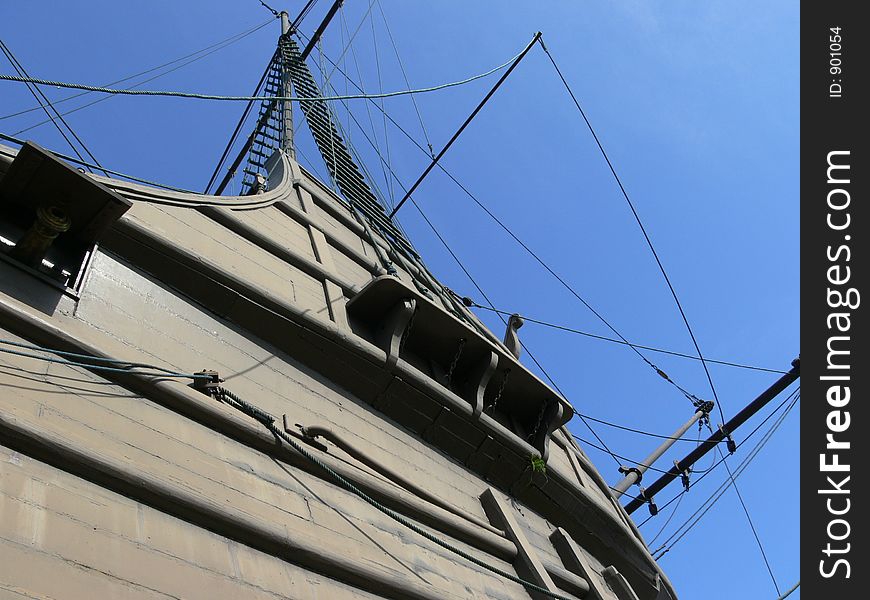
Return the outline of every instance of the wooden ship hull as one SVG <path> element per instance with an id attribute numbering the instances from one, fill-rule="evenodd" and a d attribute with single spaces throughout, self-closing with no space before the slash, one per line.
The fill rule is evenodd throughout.
<path id="1" fill-rule="evenodd" d="M 397 231 L 361 199 L 350 200 L 346 173 L 342 198 L 310 175 L 283 149 L 261 164 L 263 186 L 242 197 L 210 196 L 161 189 L 80 172 L 30 142 L 19 149 L 0 149 L 0 327 L 0 599 L 361 598 L 467 599 L 562 598 L 665 600 L 677 597 L 628 516 L 566 428 L 573 407 L 524 367 L 513 352 L 433 277 Z M 306 451 L 303 455 L 217 390 L 223 389 L 275 418 L 274 426 Z M 69 218 L 56 239 L 39 232 L 48 211 L 61 210 Z"/>

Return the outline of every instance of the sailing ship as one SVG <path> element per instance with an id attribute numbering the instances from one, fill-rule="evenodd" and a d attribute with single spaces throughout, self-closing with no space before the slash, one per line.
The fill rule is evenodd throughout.
<path id="1" fill-rule="evenodd" d="M 214 194 L 189 192 L 87 173 L 33 142 L 0 147 L 0 336 L 0 565 L 0 596 L 14 598 L 587 598 L 601 600 L 669 600 L 677 597 L 626 511 L 565 426 L 575 413 L 571 404 L 520 361 L 519 317 L 510 318 L 503 336 L 487 329 L 463 299 L 440 283 L 373 193 L 305 61 L 313 40 L 301 48 L 285 13 L 283 34 L 259 88 L 266 97 L 300 96 L 297 112 L 283 100 L 263 99 L 252 133 Z M 304 119 L 329 171 L 330 182 L 321 181 L 295 160 L 292 119 Z M 234 175 L 242 181 L 239 195 L 222 195 Z"/>

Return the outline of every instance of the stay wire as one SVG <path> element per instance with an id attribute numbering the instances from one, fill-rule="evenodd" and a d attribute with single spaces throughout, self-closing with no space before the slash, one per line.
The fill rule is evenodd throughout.
<path id="1" fill-rule="evenodd" d="M 57 122 L 45 105 L 50 104 L 44 94 L 34 85 L 28 83 L 27 88 L 37 101 L 41 108 L 49 118 L 63 138 L 67 143 L 79 159 L 84 160 L 84 158 L 63 129 Z M 14 56 L 6 44 L 0 38 L 0 48 L 16 72 L 22 76 L 27 77 L 27 73 Z M 76 135 L 70 130 L 74 137 Z M 94 163 L 99 163 L 94 159 Z M 62 118 L 60 120 L 65 123 Z"/>
<path id="2" fill-rule="evenodd" d="M 494 305 L 434 225 L 429 219 L 414 198 L 410 197 L 412 203 L 441 243 L 445 247 L 459 267 L 489 305 L 491 309 L 497 313 L 502 323 L 506 325 L 506 322 L 501 314 L 496 310 Z M 426 150 L 390 115 L 372 100 L 370 100 L 394 126 L 398 129 L 422 152 L 426 155 Z M 480 203 L 470 191 L 439 163 L 438 167 L 473 200 L 492 216 L 501 226 L 506 227 Z M 522 345 L 531 359 L 554 388 L 564 397 L 559 387 L 543 366 L 525 344 Z M 608 446 L 579 412 L 578 416 L 587 428 L 606 450 L 617 464 L 622 465 Z M 323 58 L 333 65 L 357 90 L 364 93 L 362 88 L 340 69 L 336 63 L 323 53 Z M 360 124 L 356 123 L 377 154 L 378 149 L 365 133 Z M 391 168 L 391 173 L 403 191 L 407 191 Z M 379 155 L 380 161 L 384 162 L 383 157 Z"/>
<path id="3" fill-rule="evenodd" d="M 671 293 L 700 359 L 711 389 L 723 424 L 726 420 L 712 378 L 698 343 L 678 296 L 636 209 L 604 148 L 578 100 L 550 52 L 541 38 L 541 45 L 570 96 L 581 115 L 594 139 L 629 207 L 650 249 Z"/>
<path id="4" fill-rule="evenodd" d="M 125 367 L 117 367 L 80 361 L 76 361 L 26 352 L 0 347 L 0 353 L 7 354 L 40 360 L 46 362 L 84 368 L 89 370 L 169 378 L 184 378 L 195 379 L 207 377 L 203 375 L 180 373 L 152 365 L 147 365 L 140 363 L 128 363 L 121 361 L 85 355 L 78 355 L 43 347 L 26 345 L 7 340 L 0 340 L 0 343 L 34 349 L 55 354 L 64 355 L 80 356 L 89 360 L 99 362 L 106 362 L 112 364 L 123 364 Z M 141 368 L 152 369 L 150 371 L 133 370 Z"/>
<path id="5" fill-rule="evenodd" d="M 290 33 L 296 32 L 296 31 L 301 23 L 308 14 L 315 4 L 316 4 L 317 0 L 309 0 L 291 24 L 290 27 Z"/>
<path id="6" fill-rule="evenodd" d="M 203 193 L 207 194 L 219 174 L 221 169 L 225 162 L 254 104 L 254 101 L 249 101 L 246 106 L 233 132 Z M 262 87 L 272 68 L 274 62 L 278 56 L 278 51 L 276 50 L 254 90 L 254 95 L 256 95 Z"/>
<path id="7" fill-rule="evenodd" d="M 489 298 L 464 265 L 413 197 L 409 197 L 409 199 L 442 244 L 484 299 L 492 306 L 494 306 Z M 618 466 L 621 466 L 618 456 L 610 450 L 608 446 L 581 414 L 575 413 L 589 430 L 601 445 L 599 449 L 608 453 Z M 531 359 L 552 385 L 561 396 L 565 397 L 565 395 L 547 371 L 530 350 L 527 345 L 521 343 L 524 348 Z M 506 326 L 507 324 L 503 316 L 499 314 L 499 318 Z"/>
<path id="8" fill-rule="evenodd" d="M 385 25 L 386 30 L 402 74 L 407 87 L 410 88 L 411 86 L 405 67 L 400 55 L 397 44 L 392 33 L 384 10 L 379 0 L 377 0 L 377 5 Z M 434 158 L 434 149 L 414 94 L 410 95 L 425 141 L 429 149 L 430 158 Z M 385 120 L 387 114 L 382 110 Z"/>
<path id="9" fill-rule="evenodd" d="M 726 479 L 665 541 L 659 548 L 652 552 L 657 560 L 663 556 L 693 528 L 724 494 L 731 485 L 732 479 Z M 793 407 L 797 400 L 795 400 L 753 449 L 747 457 L 738 467 L 737 478 L 748 465 L 758 454 Z M 717 465 L 722 463 L 725 459 L 721 459 Z M 640 526 L 646 523 L 651 517 L 643 522 Z"/>
<path id="10" fill-rule="evenodd" d="M 372 136 L 374 140 L 373 144 L 375 151 L 380 159 L 382 156 L 380 146 L 375 129 L 374 120 L 371 113 L 371 108 L 367 102 L 365 106 L 368 119 L 370 124 Z M 391 184 L 386 171 L 389 161 L 379 160 L 383 177 L 389 193 L 389 197 L 392 198 L 391 188 Z M 357 75 L 362 83 L 362 74 L 358 58 L 355 47 L 352 46 L 350 50 L 351 56 L 356 69 Z M 372 143 L 347 104 L 343 102 L 343 105 L 349 117 L 359 128 L 368 141 Z M 341 22 L 343 29 L 343 34 L 350 35 L 348 31 L 343 9 L 341 12 L 342 17 Z M 345 77 L 346 89 L 350 82 L 347 77 Z M 384 195 L 384 201 L 386 202 L 387 195 Z M 374 39 L 374 28 L 372 31 Z M 347 129 L 350 130 L 350 125 Z"/>
<path id="11" fill-rule="evenodd" d="M 341 62 L 351 47 L 356 37 L 363 27 L 373 8 L 375 0 L 370 0 L 367 9 L 353 33 L 349 37 L 347 42 L 344 46 L 336 62 Z M 324 90 L 328 86 L 333 76 L 338 68 L 337 64 L 325 77 Z M 344 11 L 344 4 L 342 3 L 339 10 Z"/>
<path id="12" fill-rule="evenodd" d="M 273 8 L 267 4 L 262 0 L 258 0 L 261 5 L 266 9 L 271 12 L 274 17 L 276 18 L 280 18 L 280 13 Z"/>
<path id="13" fill-rule="evenodd" d="M 628 343 L 619 339 L 598 335 L 573 328 L 521 315 L 525 321 L 590 338 L 623 345 L 631 345 L 637 348 L 678 357 L 697 361 L 701 360 L 698 356 L 634 343 Z M 787 371 L 767 368 L 727 361 L 705 358 L 706 362 L 726 366 L 786 375 Z M 480 305 L 475 303 L 474 307 L 506 315 L 514 314 L 514 312 L 502 310 Z"/>
<path id="14" fill-rule="evenodd" d="M 777 598 L 777 600 L 784 600 L 794 592 L 800 587 L 800 580 L 798 580 L 791 588 Z"/>
<path id="15" fill-rule="evenodd" d="M 346 102 L 342 100 L 342 104 L 345 108 L 349 119 L 347 129 L 343 126 L 333 106 L 327 106 L 326 109 L 334 113 L 338 132 L 345 140 L 349 151 L 359 166 L 370 187 L 383 206 L 386 206 L 386 196 L 377 183 L 375 178 L 366 165 L 353 142 L 350 121 L 358 123 L 352 114 Z M 350 52 L 355 61 L 356 51 L 353 42 L 355 37 L 349 37 L 344 49 L 351 51 Z M 342 5 L 339 12 L 344 29 L 342 37 L 348 32 L 344 6 Z M 323 60 L 322 46 L 318 45 L 318 50 L 321 60 L 319 67 L 323 73 L 322 58 Z M 343 52 L 344 65 L 347 70 L 347 53 Z M 348 82 L 345 77 L 345 89 L 348 90 Z M 329 84 L 331 89 L 335 90 L 334 84 Z M 364 130 L 359 130 L 365 135 Z"/>
<path id="16" fill-rule="evenodd" d="M 124 88 L 113 88 L 24 76 L 16 76 L 0 73 L 0 80 L 45 86 L 84 90 L 116 95 L 165 97 L 220 101 L 274 100 L 290 102 L 323 101 L 330 101 L 389 98 L 414 94 L 430 93 L 454 87 L 462 86 L 491 75 L 509 66 L 518 57 L 514 56 L 508 61 L 481 73 L 470 76 L 463 79 L 416 89 L 407 89 L 375 94 L 364 94 L 308 97 L 286 96 L 244 96 L 209 94 L 164 90 L 143 90 Z"/>
<path id="17" fill-rule="evenodd" d="M 679 494 L 677 502 L 664 524 L 655 535 L 651 539 L 648 545 L 651 545 L 660 537 L 676 514 L 681 504 L 683 499 L 687 493 L 687 489 L 683 489 L 681 493 Z"/>
<path id="18" fill-rule="evenodd" d="M 614 457 L 638 466 L 646 466 L 647 469 L 661 474 L 666 474 L 669 472 L 649 465 L 645 465 L 641 462 L 618 454 L 613 454 Z M 601 451 L 608 452 L 608 450 L 597 445 L 577 435 L 572 433 L 572 436 L 577 440 L 591 447 Z"/>
<path id="19" fill-rule="evenodd" d="M 782 594 L 773 572 L 762 542 L 753 521 L 745 501 L 740 491 L 735 478 L 727 462 L 722 462 L 725 468 L 731 481 L 732 485 L 745 515 L 761 554 L 764 563 L 778 595 Z M 719 455 L 724 457 L 720 449 L 717 445 L 716 450 Z"/>
<path id="20" fill-rule="evenodd" d="M 374 16 L 370 20 L 375 61 L 379 92 L 383 93 L 383 84 L 380 57 Z M 392 159 L 386 117 L 382 116 L 382 124 L 383 128 L 387 163 L 392 173 Z M 390 204 L 394 206 L 395 202 L 393 184 L 393 180 L 391 177 L 386 183 L 388 194 L 389 192 Z M 380 99 L 382 115 L 385 113 L 384 106 L 384 100 Z M 410 83 L 406 80 L 406 87 L 411 88 Z M 371 107 L 366 103 L 367 113 Z M 415 104 L 413 93 L 410 97 Z M 376 0 L 376 3 L 380 9 L 379 0 Z M 374 125 L 372 125 L 373 133 L 374 135 Z M 357 57 L 354 57 L 355 62 Z"/>
<path id="21" fill-rule="evenodd" d="M 737 444 L 737 449 L 741 448 L 747 442 L 775 415 L 788 403 L 793 400 L 799 393 L 799 387 L 788 396 L 759 423 L 741 442 Z M 701 482 L 704 478 L 715 470 L 725 460 L 721 458 L 717 463 L 714 456 L 714 464 L 702 472 L 703 474 L 690 484 L 690 488 Z M 659 512 L 670 506 L 673 502 L 678 500 L 679 496 L 685 491 L 682 491 L 673 497 L 667 502 L 659 508 Z M 637 526 L 642 527 L 656 515 L 650 515 Z M 646 499 L 639 499 L 645 502 Z"/>
<path id="22" fill-rule="evenodd" d="M 698 442 L 694 439 L 685 437 L 676 437 L 660 434 L 658 434 L 622 425 L 609 421 L 583 414 L 584 418 L 594 422 L 599 423 L 614 428 L 654 438 L 667 440 L 691 442 Z"/>
<path id="23" fill-rule="evenodd" d="M 337 472 L 300 444 L 292 437 L 275 425 L 275 417 L 253 405 L 221 386 L 217 391 L 217 400 L 222 401 L 259 422 L 275 436 L 277 441 L 284 443 L 329 475 L 340 487 L 353 494 L 393 520 L 442 548 L 492 573 L 521 585 L 527 589 L 549 597 L 561 600 L 571 600 L 566 596 L 550 591 L 532 582 L 528 581 L 479 559 L 415 524 L 404 516 L 371 497 L 349 480 Z"/>
<path id="24" fill-rule="evenodd" d="M 785 400 L 790 403 L 783 413 L 778 415 L 777 419 L 771 427 L 753 448 L 747 456 L 738 466 L 736 475 L 725 480 L 665 541 L 660 547 L 653 552 L 657 560 L 665 554 L 695 526 L 733 483 L 734 478 L 739 477 L 742 473 L 760 452 L 796 404 L 800 398 L 800 390 L 798 389 Z M 740 447 L 763 426 L 765 422 L 780 410 L 785 403 L 782 403 L 761 423 L 756 427 L 738 447 Z M 690 487 L 697 485 L 706 475 L 725 461 L 722 457 L 712 469 L 693 482 Z M 643 525 L 653 517 L 649 517 L 638 526 Z M 674 496 L 663 508 L 675 500 Z"/>
<path id="25" fill-rule="evenodd" d="M 47 150 L 56 156 L 65 160 L 91 168 L 98 168 L 106 173 L 132 181 L 183 193 L 200 194 L 200 192 L 190 190 L 171 186 L 150 180 L 140 178 L 127 174 L 102 167 L 61 153 L 53 150 Z M 23 146 L 27 141 L 6 134 L 0 133 L 0 139 L 14 143 Z"/>
<path id="26" fill-rule="evenodd" d="M 272 23 L 271 19 L 255 27 L 215 43 L 202 49 L 166 63 L 129 76 L 107 84 L 109 86 L 118 84 L 164 68 L 177 63 L 182 63 L 156 74 L 135 84 L 133 88 L 141 86 L 179 70 L 193 63 L 203 59 L 243 39 Z M 62 116 L 66 116 L 114 97 L 110 95 L 102 97 L 62 113 Z M 88 90 L 62 98 L 54 103 L 56 105 L 94 92 Z M 18 131 L 13 134 L 18 135 L 45 124 L 50 121 L 42 121 Z M 9 117 L 27 113 L 39 108 L 32 108 L 0 118 L 0 120 Z"/>

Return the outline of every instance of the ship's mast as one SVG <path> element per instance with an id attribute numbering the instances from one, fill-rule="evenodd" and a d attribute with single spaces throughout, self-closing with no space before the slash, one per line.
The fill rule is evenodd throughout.
<path id="1" fill-rule="evenodd" d="M 281 137 L 281 149 L 289 156 L 295 159 L 295 148 L 293 140 L 293 135 L 294 131 L 293 120 L 292 102 L 286 101 L 282 101 L 283 108 L 282 115 L 283 133 Z M 282 95 L 290 98 L 292 90 L 288 67 L 286 64 L 282 64 Z M 291 31 L 291 26 L 289 16 L 285 10 L 280 13 L 281 23 L 281 30 L 282 36 L 289 35 Z"/>

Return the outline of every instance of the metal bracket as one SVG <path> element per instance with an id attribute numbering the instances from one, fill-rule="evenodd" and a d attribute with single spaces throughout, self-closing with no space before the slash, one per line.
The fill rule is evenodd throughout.
<path id="1" fill-rule="evenodd" d="M 655 516 L 659 513 L 658 508 L 654 500 L 654 497 L 647 498 L 644 488 L 640 486 L 640 492 L 637 498 L 646 502 L 651 516 Z"/>
<path id="2" fill-rule="evenodd" d="M 726 439 L 726 446 L 729 453 L 733 455 L 737 451 L 737 446 L 730 434 L 724 427 L 723 425 L 719 425 L 719 429 L 723 435 Z"/>
<path id="3" fill-rule="evenodd" d="M 216 397 L 216 391 L 224 380 L 219 377 L 219 372 L 212 370 L 202 370 L 193 374 L 198 376 L 193 380 L 192 387 L 196 390 L 210 397 Z"/>
<path id="4" fill-rule="evenodd" d="M 630 473 L 635 473 L 637 476 L 636 484 L 639 485 L 642 480 L 643 472 L 636 467 L 631 467 L 621 466 L 618 468 L 618 472 L 624 475 L 628 475 Z"/>
<path id="5" fill-rule="evenodd" d="M 691 467 L 680 471 L 680 465 L 678 460 L 674 460 L 674 465 L 676 469 L 680 472 L 681 482 L 686 492 L 688 492 L 690 488 L 690 475 L 692 471 Z"/>
<path id="6" fill-rule="evenodd" d="M 328 453 L 328 447 L 324 444 L 318 441 L 315 436 L 309 434 L 304 426 L 297 423 L 293 425 L 299 429 L 299 433 L 290 427 L 288 417 L 285 413 L 283 416 L 283 428 L 286 433 L 315 448 L 324 452 Z"/>
<path id="7" fill-rule="evenodd" d="M 714 401 L 705 401 L 698 405 L 697 410 L 701 410 L 705 415 L 709 415 L 712 411 L 715 405 Z"/>

